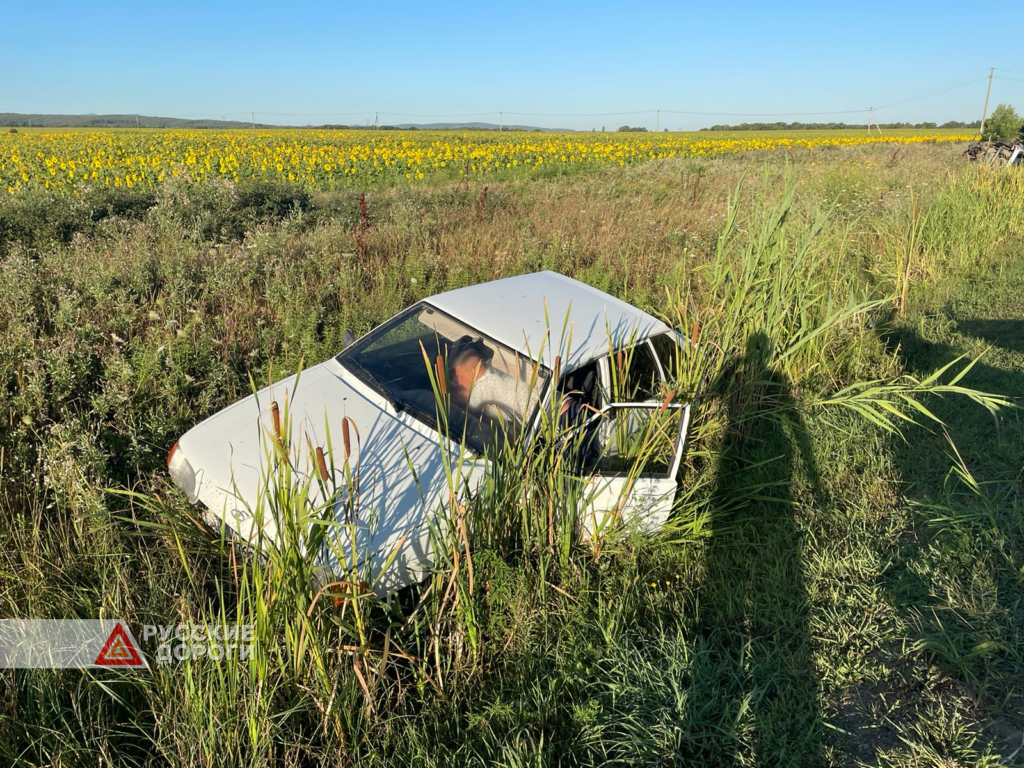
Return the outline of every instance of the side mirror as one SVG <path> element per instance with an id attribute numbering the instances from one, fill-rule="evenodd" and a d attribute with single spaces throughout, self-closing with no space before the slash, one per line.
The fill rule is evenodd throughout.
<path id="1" fill-rule="evenodd" d="M 343 333 L 342 339 L 343 345 L 346 348 L 355 342 L 356 338 L 350 330 L 346 329 Z"/>

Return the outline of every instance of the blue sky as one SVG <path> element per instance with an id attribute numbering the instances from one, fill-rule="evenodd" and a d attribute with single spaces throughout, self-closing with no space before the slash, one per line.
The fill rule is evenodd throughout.
<path id="1" fill-rule="evenodd" d="M 565 5 L 553 2 L 325 3 L 77 2 L 7 2 L 0 15 L 7 30 L 0 51 L 0 111 L 56 113 L 136 113 L 165 116 L 246 119 L 251 111 L 264 123 L 362 123 L 381 111 L 381 122 L 431 122 L 457 118 L 497 122 L 499 109 L 507 122 L 582 129 L 630 123 L 655 128 L 655 114 L 582 116 L 578 113 L 617 113 L 662 109 L 660 127 L 691 129 L 715 123 L 777 119 L 864 122 L 865 114 L 759 117 L 757 113 L 836 112 L 889 105 L 976 80 L 967 85 L 876 112 L 880 122 L 979 118 L 989 66 L 997 67 L 991 105 L 1006 101 L 1024 110 L 1024 30 L 966 4 L 941 2 L 778 3 L 593 2 Z M 670 115 L 667 110 L 724 113 L 719 115 Z"/>

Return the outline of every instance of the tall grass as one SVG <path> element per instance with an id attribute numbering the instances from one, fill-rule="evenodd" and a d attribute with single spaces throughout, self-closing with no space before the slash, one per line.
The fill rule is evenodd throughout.
<path id="1" fill-rule="evenodd" d="M 933 292 L 963 288 L 962 274 L 1019 243 L 1024 191 L 1012 177 L 964 171 L 930 187 L 915 183 L 915 204 L 886 190 L 937 176 L 929 154 L 893 166 L 865 164 L 857 183 L 878 183 L 878 207 L 851 217 L 815 200 L 817 178 L 809 167 L 775 168 L 739 183 L 744 166 L 666 166 L 530 186 L 492 186 L 480 217 L 477 191 L 424 190 L 382 200 L 366 195 L 375 223 L 356 236 L 362 218 L 357 199 L 314 201 L 308 216 L 262 223 L 233 245 L 178 220 L 186 201 L 157 201 L 149 212 L 61 245 L 14 244 L 2 260 L 0 378 L 5 387 L 6 430 L 0 437 L 0 576 L 3 616 L 117 616 L 138 623 L 252 624 L 255 650 L 245 661 L 197 659 L 155 668 L 151 675 L 5 672 L 0 707 L 0 753 L 10 763 L 478 765 L 501 763 L 624 764 L 839 764 L 824 744 L 858 728 L 839 716 L 850 671 L 870 669 L 882 652 L 865 638 L 907 607 L 897 603 L 873 625 L 878 575 L 866 565 L 899 534 L 900 497 L 880 434 L 937 419 L 936 393 L 1004 411 L 1006 400 L 972 390 L 970 361 L 911 377 L 881 337 L 897 305 L 909 313 Z M 674 515 L 665 534 L 651 538 L 614 524 L 590 536 L 579 518 L 590 491 L 568 467 L 553 409 L 541 415 L 541 439 L 516 439 L 488 456 L 487 482 L 469 489 L 461 459 L 446 452 L 448 492 L 436 512 L 434 569 L 420 588 L 385 599 L 374 594 L 372 561 L 346 545 L 359 538 L 336 514 L 360 481 L 339 424 L 329 424 L 325 445 L 305 445 L 286 402 L 277 403 L 280 425 L 264 435 L 264 480 L 254 515 L 280 523 L 273 546 L 251 547 L 205 531 L 163 475 L 165 449 L 202 415 L 217 411 L 269 376 L 270 360 L 291 370 L 337 351 L 345 327 L 366 328 L 426 293 L 537 267 L 563 270 L 660 313 L 689 340 L 672 373 L 673 404 L 695 401 L 695 418 Z M 986 485 L 964 461 L 943 507 L 928 506 L 929 525 L 951 541 L 983 534 L 1007 567 L 1019 565 L 1011 485 Z M 918 653 L 983 681 L 989 668 L 1007 674 L 1019 649 L 1008 631 L 1000 651 L 921 614 Z M 917 759 L 988 757 L 961 714 L 908 720 L 893 712 Z M 822 496 L 786 440 L 801 424 L 816 453 Z M 817 652 L 813 686 L 801 687 L 790 654 L 801 642 Z M 764 601 L 723 629 L 708 617 L 744 599 Z M 321 547 L 335 545 L 347 564 L 329 580 L 317 566 Z M 787 569 L 807 567 L 807 595 L 788 595 Z M 730 527 L 756 540 L 757 550 L 728 537 Z M 775 578 L 773 590 L 756 588 L 762 570 Z M 817 715 L 785 719 L 809 702 Z M 746 635 L 736 648 L 727 641 L 729 627 Z M 971 486 L 985 497 L 979 506 L 961 489 Z M 784 628 L 808 626 L 802 641 Z M 885 759 L 900 763 L 899 741 Z M 705 182 L 679 184 L 690 171 Z"/>

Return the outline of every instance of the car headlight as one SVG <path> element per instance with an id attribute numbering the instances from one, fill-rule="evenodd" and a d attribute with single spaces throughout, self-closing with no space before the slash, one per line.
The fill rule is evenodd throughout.
<path id="1" fill-rule="evenodd" d="M 196 478 L 194 469 L 179 449 L 177 441 L 168 455 L 167 463 L 170 476 L 176 485 L 183 491 L 190 503 L 195 503 L 199 497 L 196 491 Z"/>

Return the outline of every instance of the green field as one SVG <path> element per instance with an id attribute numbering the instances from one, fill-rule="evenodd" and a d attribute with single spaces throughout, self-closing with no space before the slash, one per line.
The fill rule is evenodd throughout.
<path id="1" fill-rule="evenodd" d="M 1024 743 L 1024 418 L 1024 174 L 967 164 L 961 142 L 758 152 L 595 167 L 574 174 L 321 189 L 275 183 L 96 190 L 80 197 L 38 190 L 0 197 L 0 504 L 0 618 L 118 617 L 137 625 L 236 621 L 257 626 L 256 651 L 246 663 L 192 659 L 142 672 L 0 671 L 0 762 L 29 765 L 418 765 L 995 766 L 1019 764 Z M 282 557 L 264 562 L 204 531 L 166 473 L 165 456 L 180 434 L 251 389 L 339 351 L 344 330 L 365 331 L 414 301 L 443 290 L 540 269 L 557 269 L 656 313 L 701 338 L 700 370 L 706 379 L 672 526 L 658 538 L 615 532 L 596 549 L 580 541 L 558 552 L 539 537 L 509 542 L 471 525 L 473 580 L 444 564 L 424 587 L 385 606 L 370 599 L 315 600 L 300 564 Z M 558 479 L 544 476 L 515 502 L 490 497 L 471 502 L 471 516 L 506 515 L 536 522 Z"/>

